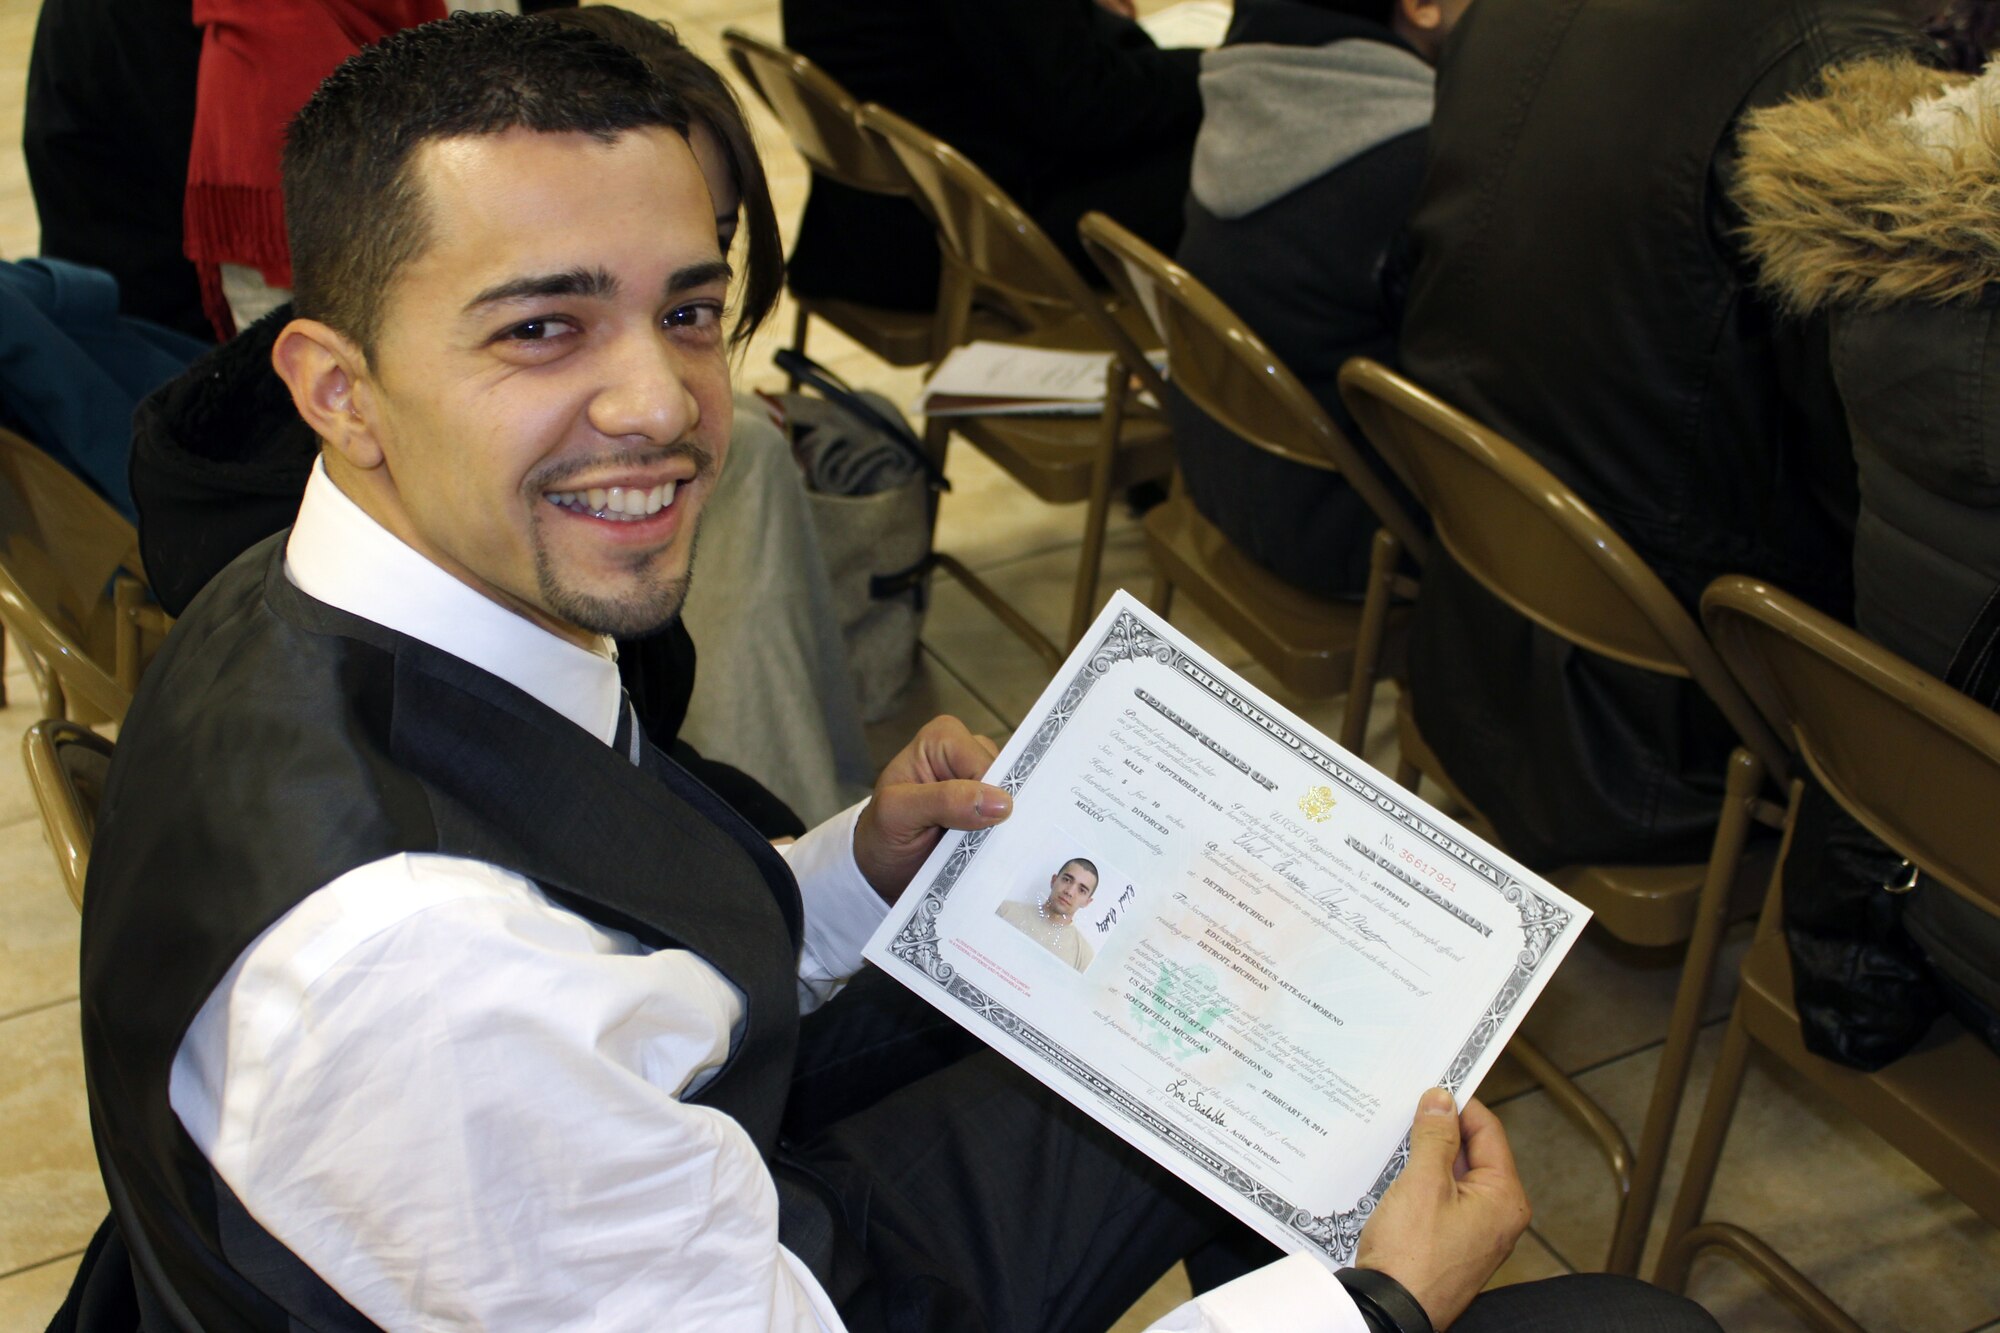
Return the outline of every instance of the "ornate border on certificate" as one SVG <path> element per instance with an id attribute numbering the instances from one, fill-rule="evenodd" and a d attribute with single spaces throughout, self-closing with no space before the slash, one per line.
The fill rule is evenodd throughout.
<path id="1" fill-rule="evenodd" d="M 1118 615 L 999 785 L 1018 793 L 1093 687 L 1122 662 L 1145 660 L 1177 673 L 1264 731 L 1304 762 L 1416 834 L 1488 886 L 1518 911 L 1523 943 L 1513 970 L 1472 1028 L 1439 1082 L 1456 1093 L 1546 959 L 1548 946 L 1566 930 L 1573 914 L 1481 857 L 1423 815 L 1268 714 L 1128 611 Z M 984 830 L 968 834 L 949 856 L 891 942 L 890 953 L 916 968 L 960 1003 L 1182 1155 L 1339 1263 L 1352 1258 L 1361 1228 L 1407 1157 L 1407 1137 L 1367 1193 L 1347 1211 L 1321 1216 L 1296 1205 L 1172 1123 L 961 975 L 941 953 L 937 922 L 946 899 L 988 837 Z M 1141 698 L 1235 769 L 1268 787 L 1275 785 L 1142 690 Z"/>

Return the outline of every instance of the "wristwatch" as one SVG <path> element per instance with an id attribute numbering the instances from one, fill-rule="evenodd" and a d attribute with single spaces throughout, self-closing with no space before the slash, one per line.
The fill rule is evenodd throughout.
<path id="1" fill-rule="evenodd" d="M 1336 1277 L 1354 1301 L 1372 1333 L 1435 1333 L 1429 1317 L 1421 1305 L 1396 1279 L 1381 1271 L 1349 1267 L 1337 1271 Z"/>

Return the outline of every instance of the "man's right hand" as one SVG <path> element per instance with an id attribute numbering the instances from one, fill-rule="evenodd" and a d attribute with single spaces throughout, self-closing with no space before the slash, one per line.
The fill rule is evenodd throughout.
<path id="1" fill-rule="evenodd" d="M 959 719 L 942 715 L 931 722 L 884 768 L 855 828 L 853 848 L 857 867 L 885 901 L 894 903 L 947 829 L 976 830 L 996 825 L 1010 815 L 1013 801 L 1008 791 L 976 780 L 997 758 L 998 748 L 990 738 L 972 735 Z"/>
<path id="2" fill-rule="evenodd" d="M 1503 1127 L 1495 1114 L 1473 1098 L 1458 1115 L 1449 1091 L 1433 1088 L 1423 1096 L 1412 1128 L 1408 1164 L 1385 1194 L 1361 1233 L 1355 1265 L 1392 1276 L 1423 1306 L 1435 1329 L 1444 1330 L 1460 1315 L 1504 1261 L 1529 1223 L 1530 1210 Z"/>

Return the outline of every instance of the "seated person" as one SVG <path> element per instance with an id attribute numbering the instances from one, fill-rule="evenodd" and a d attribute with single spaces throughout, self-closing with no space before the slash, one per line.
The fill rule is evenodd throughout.
<path id="1" fill-rule="evenodd" d="M 1099 878 L 1095 864 L 1085 858 L 1074 858 L 1064 863 L 1050 879 L 1049 892 L 1036 905 L 1014 900 L 1002 901 L 996 914 L 1080 973 L 1087 969 L 1094 955 L 1091 946 L 1074 923 L 1074 915 L 1092 902 Z"/>
<path id="2" fill-rule="evenodd" d="M 1169 253 L 1179 236 L 1193 138 L 1201 117 L 1194 50 L 1161 50 L 1115 3 L 1070 0 L 785 0 L 782 9 L 786 45 L 815 62 L 859 101 L 885 105 L 968 156 L 1039 223 L 1087 277 L 1098 272 L 1081 251 L 1075 226 L 1085 212 L 1101 209 Z M 815 177 L 788 269 L 791 286 L 803 295 L 926 311 L 936 305 L 939 270 L 934 227 L 912 202 L 853 190 Z"/>
<path id="3" fill-rule="evenodd" d="M 202 38 L 187 0 L 134 4 L 124 0 L 42 0 L 38 10 L 23 107 L 21 148 L 38 215 L 41 256 L 105 270 L 116 280 L 122 313 L 171 328 L 206 344 L 214 339 L 194 267 L 183 253 L 183 216 Z"/>
<path id="4" fill-rule="evenodd" d="M 1423 178 L 1436 56 L 1467 0 L 1241 0 L 1224 47 L 1202 57 L 1203 124 L 1196 141 L 1186 226 L 1177 258 L 1270 346 L 1370 460 L 1374 455 L 1338 397 L 1336 376 L 1346 359 L 1362 355 L 1393 365 L 1401 298 L 1392 252 Z M 1344 477 L 1284 461 L 1239 439 L 1170 388 L 1169 410 L 1178 461 L 1190 499 L 1239 549 L 1292 584 L 1326 597 L 1358 597 L 1365 589 L 1376 518 Z M 1394 475 L 1378 469 L 1400 495 Z"/>
<path id="5" fill-rule="evenodd" d="M 120 312 L 120 292 L 113 274 L 61 260 L 33 259 L 0 263 L 0 424 L 56 458 L 128 519 L 136 516 L 129 479 L 131 444 L 129 424 L 135 405 L 160 385 L 172 379 L 206 350 L 206 344 L 175 330 Z"/>
<path id="6" fill-rule="evenodd" d="M 120 732 L 92 857 L 82 947 L 83 1037 L 98 1149 L 153 1304 L 182 1304 L 196 1328 L 382 1327 L 1101 1330 L 1175 1258 L 1223 1229 L 1217 1210 L 991 1051 L 936 1065 L 904 1058 L 900 1020 L 870 1035 L 857 951 L 946 828 L 990 828 L 1011 812 L 1006 793 L 973 780 L 997 752 L 951 719 L 934 720 L 884 772 L 871 798 L 779 852 L 646 738 L 617 687 L 609 635 L 639 635 L 672 617 L 688 585 L 697 524 L 728 453 L 731 403 L 722 321 L 729 279 L 679 100 L 644 65 L 559 24 L 465 13 L 394 36 L 346 62 L 299 114 L 286 145 L 285 184 L 299 316 L 279 334 L 273 357 L 322 448 L 291 534 L 260 544 L 218 575 L 176 626 Z M 1203 1298 L 1168 1328 L 1304 1329 L 1714 1328 L 1692 1305 L 1631 1281 L 1568 1277 L 1474 1298 L 1526 1224 L 1526 1203 L 1497 1118 L 1438 1089 L 1423 1098 L 1406 1169 L 1363 1228 L 1357 1277 L 1294 1256 Z M 788 1090 L 823 1064 L 799 1011 L 849 1024 L 841 1115 L 795 1116 Z M 625 492 L 622 512 L 579 503 L 595 487 Z M 1365 1315 L 1349 1284 L 1388 1303 Z"/>
<path id="7" fill-rule="evenodd" d="M 204 305 L 220 341 L 288 301 L 291 282 L 279 178 L 283 128 L 320 81 L 352 52 L 401 28 L 445 16 L 446 0 L 343 0 L 306 7 L 208 1 L 193 5 L 203 35 L 187 176 L 185 249 L 201 281 Z"/>
<path id="8" fill-rule="evenodd" d="M 713 499 L 704 550 L 705 580 L 674 626 L 660 636 L 621 644 L 620 670 L 652 734 L 663 744 L 679 738 L 705 756 L 750 774 L 802 819 L 815 823 L 842 808 L 868 786 L 868 755 L 841 640 L 800 477 L 786 441 L 754 407 L 737 414 L 732 444 L 739 460 Z M 272 345 L 293 314 L 287 304 L 214 352 L 143 404 L 136 418 L 132 482 L 139 505 L 142 552 L 163 606 L 178 615 L 203 585 L 244 549 L 291 524 L 318 448 L 270 364 Z M 672 29 L 611 6 L 552 11 L 546 18 L 591 30 L 642 56 L 684 96 L 694 118 L 690 139 L 716 205 L 719 244 L 729 254 L 740 230 L 746 276 L 730 341 L 742 347 L 774 305 L 783 281 L 782 241 L 762 165 L 735 98 L 714 71 L 680 44 Z M 739 790 L 735 796 L 760 811 L 759 826 L 778 833 L 802 831 L 768 798 Z M 709 670 L 695 672 L 694 642 L 703 645 Z M 746 599 L 759 607 L 756 617 L 740 614 Z"/>
<path id="9" fill-rule="evenodd" d="M 1991 708 L 2000 702 L 2000 416 L 1966 407 L 2000 395 L 2000 267 L 1963 237 L 2000 238 L 1988 201 L 1995 182 L 1981 119 L 2000 114 L 2000 65 L 1971 81 L 1907 60 L 1859 62 L 1829 76 L 1824 94 L 1761 112 L 1745 133 L 1740 187 L 1748 245 L 1766 285 L 1794 317 L 1829 320 L 1832 369 L 1852 438 L 1861 499 L 1854 546 L 1855 624 L 1861 632 Z M 1947 890 L 1923 883 L 1901 898 L 1881 888 L 1908 878 L 1900 860 L 1813 788 L 1787 865 L 1786 911 L 1805 1037 L 1815 1052 L 1867 1068 L 1878 1067 L 1916 1043 L 1943 1004 L 2000 1050 L 2000 923 Z"/>
<path id="10" fill-rule="evenodd" d="M 1514 442 L 1570 486 L 1628 541 L 1686 607 L 1722 572 L 1759 574 L 1845 620 L 1849 612 L 1853 470 L 1838 399 L 1826 371 L 1823 323 L 1788 324 L 1753 284 L 1729 190 L 1738 117 L 1815 86 L 1822 70 L 1868 52 L 1924 47 L 1903 0 L 1804 0 L 1777 8 L 1724 0 L 1477 0 L 1457 27 L 1442 60 L 1427 175 L 1409 223 L 1415 259 L 1399 348 L 1410 379 Z M 1487 593 L 1443 549 L 1432 549 L 1412 627 L 1408 666 L 1414 720 L 1439 762 L 1512 854 L 1531 866 L 1700 862 L 1709 855 L 1733 732 L 1692 682 L 1645 672 L 1566 644 Z"/>

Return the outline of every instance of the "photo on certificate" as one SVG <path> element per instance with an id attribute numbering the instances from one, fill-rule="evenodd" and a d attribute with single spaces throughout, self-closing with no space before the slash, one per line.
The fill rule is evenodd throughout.
<path id="1" fill-rule="evenodd" d="M 1019 892 L 1000 901 L 995 913 L 1047 952 L 1077 972 L 1088 971 L 1104 939 L 1138 900 L 1137 887 L 1107 872 L 1098 861 L 1080 853 L 1086 843 L 1074 838 L 1052 844 L 1050 861 L 1062 857 L 1055 870 L 1044 880 L 1037 874 L 1028 875 Z"/>
<path id="2" fill-rule="evenodd" d="M 1286 1249 L 1308 1252 L 1334 1268 L 1351 1261 L 1361 1227 L 1405 1159 L 1410 1119 L 1422 1091 L 1442 1083 L 1462 1099 L 1473 1092 L 1588 919 L 1588 911 L 1267 699 L 1131 597 L 1116 594 L 986 774 L 1015 797 L 1012 817 L 989 830 L 946 836 L 871 940 L 866 956 L 1010 1059 Z"/>

